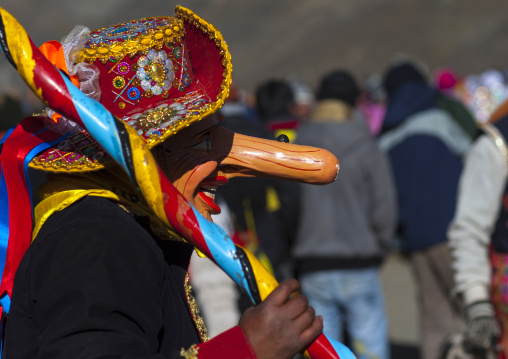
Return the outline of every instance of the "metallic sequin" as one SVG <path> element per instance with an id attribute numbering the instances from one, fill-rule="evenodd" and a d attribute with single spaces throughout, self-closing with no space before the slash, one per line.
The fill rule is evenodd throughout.
<path id="1" fill-rule="evenodd" d="M 124 78 L 121 76 L 116 76 L 113 80 L 113 85 L 116 89 L 120 89 L 124 87 L 126 83 Z"/>

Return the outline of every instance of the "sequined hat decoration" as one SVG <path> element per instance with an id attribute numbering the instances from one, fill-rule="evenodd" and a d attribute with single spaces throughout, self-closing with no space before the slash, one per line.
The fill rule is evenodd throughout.
<path id="1" fill-rule="evenodd" d="M 155 17 L 136 20 L 92 31 L 88 40 L 79 53 L 78 61 L 95 65 L 99 72 L 100 101 L 107 109 L 136 130 L 152 148 L 183 128 L 218 110 L 228 96 L 232 69 L 230 54 L 221 34 L 210 24 L 187 9 L 177 6 L 175 10 L 175 17 Z M 86 131 L 79 129 L 58 145 L 40 154 L 31 161 L 30 167 L 55 172 L 82 172 L 101 169 L 113 162 L 99 145 Z"/>

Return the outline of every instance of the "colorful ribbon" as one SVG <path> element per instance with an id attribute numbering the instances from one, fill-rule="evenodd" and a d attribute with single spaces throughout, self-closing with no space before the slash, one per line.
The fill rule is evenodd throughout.
<path id="1" fill-rule="evenodd" d="M 0 26 L 0 45 L 5 55 L 36 95 L 46 104 L 60 114 L 73 120 L 88 131 L 126 172 L 131 180 L 142 193 L 153 212 L 164 222 L 211 259 L 247 292 L 253 302 L 258 305 L 279 283 L 268 273 L 252 254 L 240 247 L 236 246 L 221 228 L 205 219 L 183 196 L 171 183 L 161 171 L 144 141 L 130 126 L 126 125 L 99 103 L 87 97 L 73 85 L 71 81 L 51 64 L 34 45 L 24 30 L 10 14 L 0 8 L 1 21 Z M 348 348 L 322 334 L 307 350 L 309 356 L 316 359 L 321 358 L 350 359 L 355 357 Z M 24 237 L 27 233 L 18 233 L 14 239 L 18 240 L 18 235 Z M 0 290 L 6 288 L 3 277 Z M 9 273 L 13 274 L 16 268 L 11 266 Z M 163 198 L 167 198 L 164 205 Z"/>
<path id="2" fill-rule="evenodd" d="M 8 313 L 14 275 L 23 255 L 30 244 L 31 234 L 31 226 L 25 225 L 31 222 L 33 212 L 29 179 L 27 175 L 29 163 L 36 154 L 52 146 L 66 137 L 45 129 L 42 122 L 37 118 L 29 117 L 2 139 L 2 149 L 0 157 L 0 276 L 0 302 L 2 306 L 1 310 Z"/>

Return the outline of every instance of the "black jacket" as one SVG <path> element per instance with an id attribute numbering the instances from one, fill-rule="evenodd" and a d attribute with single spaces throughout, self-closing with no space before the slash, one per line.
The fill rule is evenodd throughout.
<path id="1" fill-rule="evenodd" d="M 179 242 L 155 240 L 139 219 L 134 217 L 109 200 L 95 197 L 88 197 L 68 208 L 50 217 L 25 255 L 16 274 L 10 314 L 6 324 L 4 359 L 45 358 L 180 358 L 180 350 L 200 341 L 188 307 L 183 284 L 193 246 Z"/>

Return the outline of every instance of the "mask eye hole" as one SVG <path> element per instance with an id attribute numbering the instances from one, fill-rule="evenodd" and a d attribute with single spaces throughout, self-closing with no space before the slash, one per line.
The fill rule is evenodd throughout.
<path id="1" fill-rule="evenodd" d="M 199 150 L 207 152 L 210 152 L 211 148 L 211 141 L 208 135 L 205 138 L 190 148 L 190 149 Z"/>

